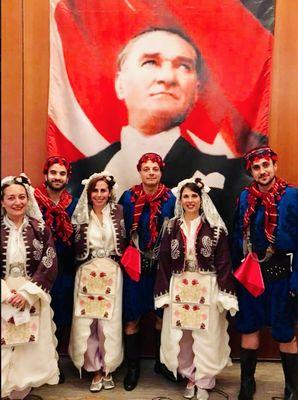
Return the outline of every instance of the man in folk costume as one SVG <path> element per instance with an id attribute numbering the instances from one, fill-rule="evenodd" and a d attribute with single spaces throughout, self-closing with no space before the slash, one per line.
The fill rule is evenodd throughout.
<path id="1" fill-rule="evenodd" d="M 259 261 L 260 265 L 259 280 L 263 291 L 260 295 L 253 294 L 244 287 L 248 283 L 240 280 L 238 291 L 239 310 L 237 321 L 237 328 L 242 333 L 241 344 L 241 387 L 238 399 L 243 400 L 252 400 L 256 389 L 254 377 L 257 359 L 256 355 L 259 344 L 259 331 L 265 326 L 271 326 L 272 337 L 278 342 L 285 379 L 284 395 L 286 400 L 298 399 L 298 354 L 297 341 L 295 335 L 295 324 L 297 319 L 298 297 L 298 189 L 289 185 L 283 180 L 276 176 L 277 166 L 277 155 L 268 145 L 254 149 L 245 155 L 246 168 L 255 180 L 240 195 L 235 221 L 234 242 L 234 250 L 233 254 L 235 267 L 239 266 L 243 257 L 250 253 L 252 262 Z M 252 271 L 249 264 L 248 272 L 255 273 L 256 269 Z"/>
<path id="2" fill-rule="evenodd" d="M 139 160 L 137 166 L 141 180 L 141 184 L 135 186 L 124 192 L 119 201 L 123 208 L 126 232 L 131 244 L 139 249 L 141 256 L 139 276 L 131 278 L 126 271 L 124 274 L 123 291 L 124 346 L 128 370 L 124 380 L 124 390 L 133 390 L 137 384 L 140 372 L 140 363 L 139 324 L 141 317 L 154 309 L 154 300 L 153 293 L 157 266 L 156 253 L 164 220 L 170 218 L 174 215 L 175 197 L 167 187 L 160 182 L 164 165 L 162 158 L 156 153 L 145 153 Z M 164 374 L 170 379 L 175 379 L 172 375 L 159 360 L 161 321 L 162 313 L 158 309 L 156 316 L 155 332 L 156 336 L 156 350 L 157 360 L 155 366 L 155 372 Z"/>
<path id="3" fill-rule="evenodd" d="M 56 334 L 58 341 L 58 350 L 62 352 L 62 346 L 67 340 L 71 324 L 73 303 L 74 279 L 75 275 L 74 260 L 73 237 L 73 228 L 71 222 L 71 218 L 78 200 L 71 195 L 65 188 L 69 180 L 71 173 L 71 167 L 68 161 L 64 157 L 58 156 L 52 156 L 47 159 L 44 166 L 43 172 L 45 180 L 43 184 L 35 189 L 35 197 L 42 212 L 46 224 L 51 230 L 54 238 L 58 261 L 58 276 L 53 287 L 51 292 L 52 300 L 51 306 L 54 312 L 54 321 L 57 327 Z M 64 383 L 64 376 L 61 372 L 59 383 Z"/>

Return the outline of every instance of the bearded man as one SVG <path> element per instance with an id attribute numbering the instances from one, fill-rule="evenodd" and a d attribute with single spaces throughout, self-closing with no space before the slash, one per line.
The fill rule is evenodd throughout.
<path id="1" fill-rule="evenodd" d="M 237 316 L 237 328 L 241 333 L 241 387 L 238 400 L 252 400 L 256 389 L 254 375 L 256 367 L 260 330 L 266 326 L 270 326 L 272 337 L 278 342 L 285 379 L 284 399 L 289 400 L 298 399 L 298 352 L 295 328 L 297 320 L 298 296 L 298 189 L 292 186 L 277 176 L 277 155 L 269 146 L 263 146 L 252 150 L 244 156 L 247 168 L 254 180 L 240 195 L 234 230 L 234 249 L 233 253 L 235 266 L 237 269 L 243 257 L 249 254 L 253 261 L 247 267 L 247 273 L 255 277 L 258 269 L 256 262 L 260 263 L 260 292 L 255 294 L 243 280 L 238 284 L 238 294 L 239 312 Z"/>
<path id="2" fill-rule="evenodd" d="M 73 243 L 73 228 L 71 222 L 71 217 L 77 203 L 77 199 L 67 192 L 65 188 L 71 175 L 71 168 L 70 164 L 64 157 L 58 156 L 48 157 L 43 169 L 44 179 L 44 183 L 35 189 L 35 197 L 42 212 L 46 225 L 51 229 L 55 244 L 58 260 L 58 275 L 51 292 L 52 301 L 51 306 L 54 312 L 54 321 L 57 327 L 56 334 L 58 342 L 58 351 L 62 351 L 65 344 L 67 343 L 72 319 L 73 299 L 74 281 L 75 273 Z M 59 384 L 64 382 L 64 375 L 60 370 L 60 375 Z"/>

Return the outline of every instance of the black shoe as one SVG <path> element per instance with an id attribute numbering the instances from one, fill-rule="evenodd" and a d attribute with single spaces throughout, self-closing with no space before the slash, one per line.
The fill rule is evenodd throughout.
<path id="1" fill-rule="evenodd" d="M 280 352 L 283 370 L 284 372 L 285 379 L 284 400 L 298 400 L 298 354 Z"/>
<path id="2" fill-rule="evenodd" d="M 124 342 L 125 358 L 127 365 L 127 373 L 124 379 L 124 387 L 126 391 L 130 391 L 134 389 L 137 385 L 139 379 L 140 373 L 140 342 L 139 334 L 138 332 L 131 335 L 124 334 Z"/>
<path id="3" fill-rule="evenodd" d="M 286 386 L 284 390 L 284 400 L 298 400 L 298 395 L 296 395 Z"/>
<path id="4" fill-rule="evenodd" d="M 60 369 L 60 372 L 58 384 L 63 384 L 65 381 L 65 376 L 63 372 L 62 373 Z"/>
<path id="5" fill-rule="evenodd" d="M 256 392 L 256 385 L 255 380 L 256 379 L 252 378 L 251 379 L 241 382 L 240 392 L 238 396 L 238 400 L 253 400 L 254 393 Z"/>
<path id="6" fill-rule="evenodd" d="M 256 385 L 254 377 L 257 362 L 256 351 L 257 350 L 241 348 L 240 354 L 241 370 L 241 379 L 240 392 L 238 396 L 238 400 L 253 400 L 253 397 L 256 390 Z"/>
<path id="7" fill-rule="evenodd" d="M 180 374 L 177 374 L 177 380 L 175 377 L 173 373 L 167 369 L 166 365 L 157 360 L 155 363 L 154 368 L 155 373 L 163 375 L 165 378 L 172 382 L 181 382 L 183 378 L 182 378 Z"/>
<path id="8" fill-rule="evenodd" d="M 130 360 L 129 362 L 128 369 L 126 376 L 125 376 L 123 384 L 124 384 L 124 388 L 126 391 L 130 391 L 134 390 L 137 385 L 139 379 L 140 373 L 140 369 L 139 362 L 134 362 Z"/>

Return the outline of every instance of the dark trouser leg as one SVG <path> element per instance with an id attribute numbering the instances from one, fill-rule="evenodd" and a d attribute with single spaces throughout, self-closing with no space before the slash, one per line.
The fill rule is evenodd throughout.
<path id="1" fill-rule="evenodd" d="M 256 350 L 252 349 L 247 349 L 241 348 L 240 356 L 241 368 L 241 383 L 240 392 L 238 396 L 238 400 L 253 400 L 253 396 L 255 392 L 256 388 L 254 376 L 256 367 L 257 359 L 256 354 Z"/>
<path id="2" fill-rule="evenodd" d="M 298 400 L 298 354 L 280 352 L 282 364 L 283 369 L 285 378 L 285 387 L 284 394 L 285 400 Z"/>
<path id="3" fill-rule="evenodd" d="M 173 382 L 177 382 L 178 380 L 178 375 L 177 377 L 177 381 L 173 373 L 167 369 L 166 365 L 162 364 L 160 361 L 160 356 L 161 336 L 161 330 L 155 329 L 156 349 L 156 363 L 155 361 L 154 371 L 159 374 L 161 374 L 169 380 Z M 180 382 L 181 378 L 179 375 L 179 380 Z"/>
<path id="4" fill-rule="evenodd" d="M 62 347 L 63 339 L 63 335 L 64 331 L 62 326 L 56 325 L 56 330 L 55 334 L 58 342 L 57 350 L 58 354 L 60 353 Z M 59 355 L 59 357 L 58 363 L 59 371 L 59 384 L 63 384 L 65 381 L 65 376 L 61 368 L 61 359 Z"/>
<path id="5" fill-rule="evenodd" d="M 125 358 L 127 365 L 127 373 L 124 379 L 124 386 L 125 390 L 130 391 L 134 389 L 137 385 L 140 373 L 140 353 L 139 332 L 130 335 L 124 334 L 124 344 Z"/>

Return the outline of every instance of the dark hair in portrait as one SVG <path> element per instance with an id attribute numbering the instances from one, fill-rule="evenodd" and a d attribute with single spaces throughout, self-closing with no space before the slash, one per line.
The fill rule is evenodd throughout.
<path id="1" fill-rule="evenodd" d="M 201 54 L 193 41 L 186 33 L 181 30 L 177 28 L 155 27 L 151 27 L 142 31 L 130 39 L 123 48 L 119 54 L 117 61 L 118 70 L 122 70 L 121 69 L 126 60 L 127 56 L 131 50 L 131 48 L 135 42 L 137 42 L 139 38 L 148 33 L 159 32 L 164 32 L 179 36 L 181 38 L 192 46 L 196 54 L 195 67 L 197 75 L 199 75 L 201 68 L 202 59 Z"/>

